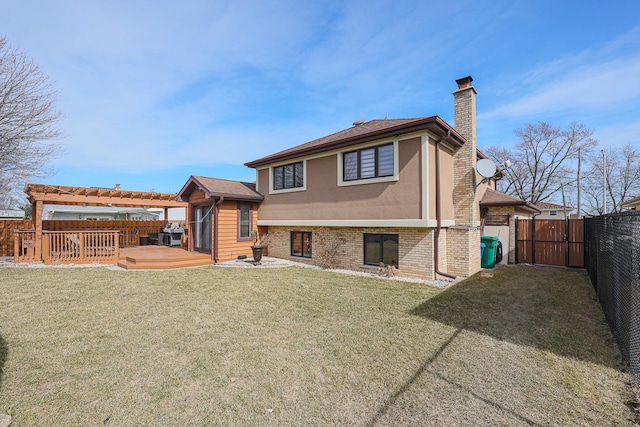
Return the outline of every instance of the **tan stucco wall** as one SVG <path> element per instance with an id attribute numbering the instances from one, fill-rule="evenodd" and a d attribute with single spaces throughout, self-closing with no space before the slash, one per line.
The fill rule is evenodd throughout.
<path id="1" fill-rule="evenodd" d="M 398 159 L 399 173 L 399 181 L 346 186 L 337 186 L 337 154 L 306 160 L 307 172 L 306 190 L 279 194 L 269 194 L 269 168 L 258 171 L 258 189 L 265 197 L 259 209 L 260 220 L 335 220 L 374 219 L 419 219 L 421 215 L 420 138 L 414 138 L 399 142 L 399 155 Z"/>
<path id="2" fill-rule="evenodd" d="M 439 153 L 441 174 L 440 180 L 441 194 L 441 210 L 442 220 L 454 220 L 453 199 L 453 153 L 446 149 L 441 148 Z M 428 173 L 429 185 L 429 219 L 436 219 L 436 158 L 436 149 L 434 140 L 430 138 L 429 145 L 429 169 Z"/>

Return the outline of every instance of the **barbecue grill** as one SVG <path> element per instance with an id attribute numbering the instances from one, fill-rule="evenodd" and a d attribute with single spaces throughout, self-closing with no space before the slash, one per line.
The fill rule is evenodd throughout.
<path id="1" fill-rule="evenodd" d="M 158 245 L 175 246 L 180 246 L 182 241 L 182 235 L 184 234 L 184 230 L 179 223 L 175 222 L 169 222 L 158 236 Z"/>

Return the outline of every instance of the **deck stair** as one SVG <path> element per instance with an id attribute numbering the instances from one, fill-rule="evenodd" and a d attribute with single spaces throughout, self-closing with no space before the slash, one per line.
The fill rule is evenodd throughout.
<path id="1" fill-rule="evenodd" d="M 138 269 L 170 269 L 187 267 L 204 266 L 213 264 L 212 260 L 210 255 L 196 252 L 190 252 L 180 248 L 161 246 L 139 246 L 137 247 L 121 249 L 118 266 L 129 270 Z"/>

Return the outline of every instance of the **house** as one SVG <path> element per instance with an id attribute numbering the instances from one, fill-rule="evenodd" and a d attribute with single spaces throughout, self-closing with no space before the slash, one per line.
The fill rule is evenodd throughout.
<path id="1" fill-rule="evenodd" d="M 620 207 L 626 210 L 640 210 L 640 196 L 631 199 L 627 201 L 620 204 Z"/>
<path id="2" fill-rule="evenodd" d="M 23 210 L 1 209 L 0 210 L 0 220 L 8 220 L 6 219 L 15 220 L 21 220 L 25 218 L 25 211 Z"/>
<path id="3" fill-rule="evenodd" d="M 43 206 L 42 220 L 138 220 L 158 220 L 162 214 L 162 209 L 150 210 L 151 209 L 128 207 L 102 206 L 63 205 L 52 204 Z"/>
<path id="4" fill-rule="evenodd" d="M 482 235 L 497 237 L 502 244 L 503 249 L 506 253 L 502 260 L 502 264 L 511 263 L 515 263 L 516 244 L 515 223 L 516 219 L 530 219 L 541 214 L 541 210 L 538 206 L 524 200 L 501 193 L 493 189 L 487 189 L 484 193 L 480 202 L 482 229 Z"/>
<path id="5" fill-rule="evenodd" d="M 563 206 L 563 205 L 546 202 L 539 202 L 535 204 L 542 213 L 535 218 L 538 219 L 564 219 L 569 217 L 574 208 L 569 206 Z"/>
<path id="6" fill-rule="evenodd" d="M 263 196 L 255 191 L 255 184 L 200 176 L 191 176 L 177 195 L 176 200 L 180 202 L 188 202 L 185 232 L 187 236 L 189 250 L 210 254 L 213 262 L 223 262 L 232 260 L 244 255 L 250 258 L 253 241 L 253 231 L 258 231 L 257 220 L 257 212 L 259 203 L 263 200 Z"/>
<path id="7" fill-rule="evenodd" d="M 478 153 L 476 146 L 476 89 L 471 85 L 472 77 L 457 80 L 458 89 L 453 92 L 455 128 L 437 116 L 403 119 L 359 121 L 347 129 L 250 162 L 245 165 L 256 169 L 256 191 L 264 196 L 258 210 L 258 226 L 268 227 L 270 238 L 268 255 L 324 265 L 329 257 L 338 268 L 361 270 L 377 269 L 381 263 L 396 266 L 398 275 L 431 279 L 441 276 L 469 276 L 480 270 L 480 217 L 478 201 L 488 185 L 475 186 L 481 179 L 475 170 Z"/>

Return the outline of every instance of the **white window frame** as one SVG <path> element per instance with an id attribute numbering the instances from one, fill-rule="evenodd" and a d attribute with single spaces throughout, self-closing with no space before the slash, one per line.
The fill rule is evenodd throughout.
<path id="1" fill-rule="evenodd" d="M 339 152 L 337 156 L 337 183 L 338 187 L 369 184 L 398 181 L 399 179 L 399 142 L 397 138 L 380 140 L 367 144 L 360 145 L 356 147 L 351 147 L 343 152 Z M 383 177 L 369 178 L 345 181 L 344 178 L 344 154 L 359 150 L 392 144 L 393 144 L 394 166 L 394 171 L 393 175 Z"/>
<path id="2" fill-rule="evenodd" d="M 550 210 L 549 212 L 549 216 L 558 216 L 558 211 L 556 210 Z"/>

